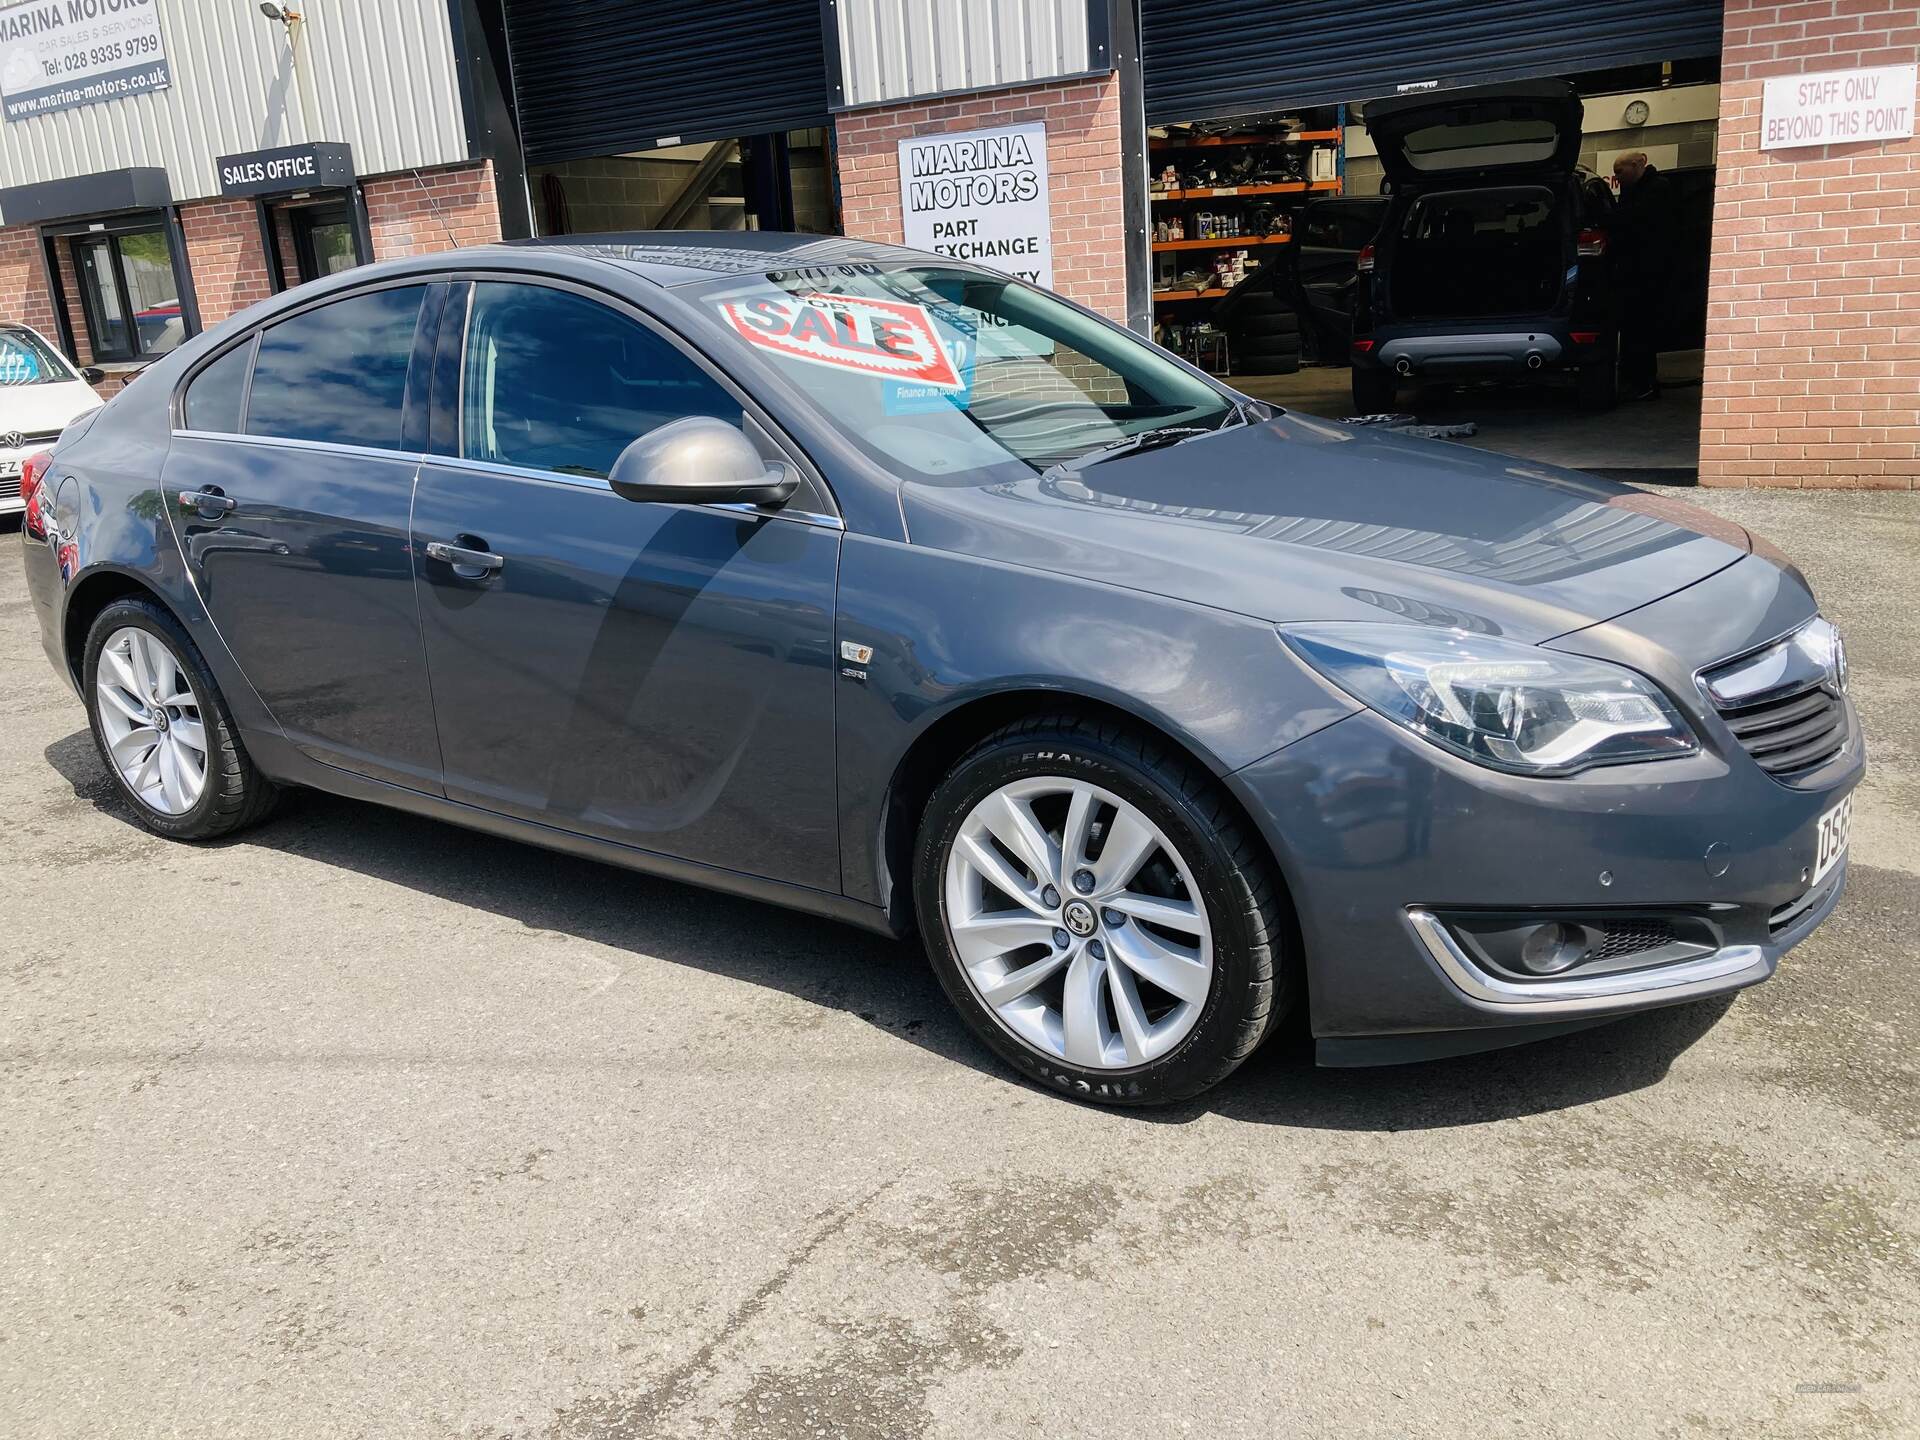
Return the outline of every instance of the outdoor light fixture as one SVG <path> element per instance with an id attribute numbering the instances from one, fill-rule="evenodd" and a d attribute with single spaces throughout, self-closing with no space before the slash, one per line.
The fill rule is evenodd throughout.
<path id="1" fill-rule="evenodd" d="M 302 19 L 301 13 L 290 8 L 284 8 L 270 0 L 262 0 L 258 7 L 260 12 L 265 18 L 290 26 Z"/>

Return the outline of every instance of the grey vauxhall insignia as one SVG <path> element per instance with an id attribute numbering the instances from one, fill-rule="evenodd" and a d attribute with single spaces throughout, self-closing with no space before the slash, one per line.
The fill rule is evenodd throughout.
<path id="1" fill-rule="evenodd" d="M 1126 1104 L 1187 1098 L 1225 1077 L 1290 1013 L 1304 1008 L 1324 1064 L 1418 1059 L 1509 1044 L 1757 983 L 1836 906 L 1863 747 L 1838 638 L 1794 566 L 1737 527 L 1641 492 L 1548 467 L 1270 410 L 1073 304 L 964 263 L 834 238 L 682 234 L 494 247 L 361 268 L 280 296 L 179 347 L 29 465 L 26 568 L 48 655 L 83 697 L 101 754 L 135 814 L 163 836 L 210 839 L 261 819 L 281 786 L 311 786 L 924 940 L 946 992 L 984 1042 L 1028 1076 L 1072 1095 Z"/>

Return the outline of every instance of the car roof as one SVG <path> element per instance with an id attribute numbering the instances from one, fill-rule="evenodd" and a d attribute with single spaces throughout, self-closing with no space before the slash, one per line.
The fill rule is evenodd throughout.
<path id="1" fill-rule="evenodd" d="M 775 270 L 856 263 L 898 264 L 929 259 L 922 253 L 898 246 L 840 236 L 760 231 L 639 231 L 603 234 L 551 236 L 483 248 L 524 253 L 531 250 L 565 253 L 615 263 L 656 284 L 672 286 L 732 275 L 755 274 Z"/>

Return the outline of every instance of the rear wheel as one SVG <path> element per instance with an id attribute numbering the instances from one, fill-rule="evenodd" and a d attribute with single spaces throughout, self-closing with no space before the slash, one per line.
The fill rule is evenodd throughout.
<path id="1" fill-rule="evenodd" d="M 1265 852 L 1205 773 L 1154 739 L 1124 728 L 1063 715 L 1016 723 L 987 738 L 964 757 L 932 797 L 922 825 L 915 866 L 916 906 L 930 955 L 946 992 L 975 1032 L 1003 1058 L 1034 1080 L 1081 1098 L 1131 1106 L 1177 1101 L 1205 1090 L 1243 1063 L 1293 1001 L 1296 985 L 1283 951 L 1284 907 Z"/>
<path id="2" fill-rule="evenodd" d="M 127 598 L 106 607 L 90 626 L 84 658 L 84 689 L 92 733 L 105 766 L 143 824 L 170 839 L 208 839 L 228 834 L 263 817 L 275 799 L 275 787 L 256 770 L 242 745 L 221 695 L 192 640 L 172 616 L 152 602 Z"/>
<path id="3" fill-rule="evenodd" d="M 1360 414 L 1388 413 L 1395 405 L 1397 388 L 1395 377 L 1389 373 L 1378 369 L 1355 367 L 1352 372 L 1352 391 L 1355 408 Z"/>

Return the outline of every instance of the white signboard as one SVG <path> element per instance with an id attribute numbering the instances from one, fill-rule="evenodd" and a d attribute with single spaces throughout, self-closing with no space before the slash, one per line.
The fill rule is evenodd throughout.
<path id="1" fill-rule="evenodd" d="M 1760 148 L 1773 149 L 1906 139 L 1915 135 L 1916 65 L 1905 65 L 1770 78 L 1765 81 Z"/>
<path id="2" fill-rule="evenodd" d="M 1045 124 L 1034 123 L 916 137 L 898 142 L 904 240 L 911 247 L 973 261 L 1045 288 L 1051 286 L 1051 237 Z"/>
<path id="3" fill-rule="evenodd" d="M 0 4 L 0 111 L 8 122 L 170 87 L 170 75 L 159 24 L 156 0 L 28 0 L 14 4 Z"/>

